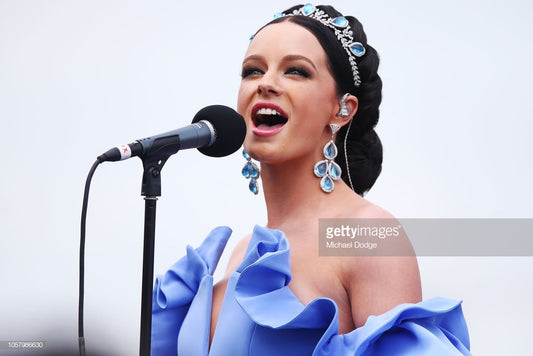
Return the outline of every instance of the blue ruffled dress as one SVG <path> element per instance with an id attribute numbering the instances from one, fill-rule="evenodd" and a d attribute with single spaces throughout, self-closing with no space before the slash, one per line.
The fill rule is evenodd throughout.
<path id="1" fill-rule="evenodd" d="M 315 356 L 338 355 L 433 355 L 470 355 L 468 330 L 459 302 L 443 298 L 435 298 L 415 304 L 402 304 L 379 316 L 370 316 L 364 325 L 346 334 L 338 334 L 338 310 L 334 301 L 327 298 L 317 298 L 307 305 L 302 305 L 287 286 L 291 278 L 290 267 L 289 244 L 283 232 L 256 226 L 243 261 L 230 277 L 211 346 L 209 348 L 213 284 L 213 273 L 231 232 L 228 227 L 218 227 L 211 232 L 198 249 L 187 246 L 187 255 L 174 264 L 163 276 L 157 276 L 153 296 L 151 356 L 163 355 L 200 356 L 234 356 L 311 355 Z"/>

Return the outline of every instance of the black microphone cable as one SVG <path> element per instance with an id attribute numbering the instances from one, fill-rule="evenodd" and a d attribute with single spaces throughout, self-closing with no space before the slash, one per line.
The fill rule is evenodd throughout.
<path id="1" fill-rule="evenodd" d="M 86 221 L 88 202 L 89 193 L 91 181 L 95 171 L 101 162 L 98 158 L 94 163 L 89 172 L 86 181 L 83 199 L 80 226 L 80 237 L 79 260 L 79 291 L 78 314 L 78 338 L 79 356 L 86 356 L 85 349 L 84 326 L 84 290 L 85 248 L 86 226 Z"/>

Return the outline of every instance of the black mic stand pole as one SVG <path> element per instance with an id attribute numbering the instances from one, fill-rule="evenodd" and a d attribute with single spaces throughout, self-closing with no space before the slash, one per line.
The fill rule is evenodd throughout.
<path id="1" fill-rule="evenodd" d="M 158 197 L 161 196 L 161 170 L 168 157 L 161 158 L 148 156 L 142 158 L 144 170 L 143 174 L 141 195 L 144 196 L 145 204 L 144 241 L 143 252 L 142 290 L 141 309 L 140 340 L 140 345 L 139 356 L 150 356 L 151 346 L 152 306 L 153 275 L 154 265 L 155 237 L 156 205 Z"/>

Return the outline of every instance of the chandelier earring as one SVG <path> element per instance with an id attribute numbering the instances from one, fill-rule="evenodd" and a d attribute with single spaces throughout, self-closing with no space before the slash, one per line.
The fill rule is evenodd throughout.
<path id="1" fill-rule="evenodd" d="M 319 178 L 321 178 L 320 183 L 320 187 L 324 192 L 329 193 L 334 190 L 334 181 L 339 179 L 341 177 L 342 171 L 339 165 L 334 160 L 338 153 L 338 150 L 334 142 L 334 134 L 340 129 L 340 125 L 336 124 L 330 124 L 331 132 L 331 140 L 323 147 L 323 152 L 325 159 L 316 163 L 314 167 L 314 174 Z"/>
<path id="2" fill-rule="evenodd" d="M 258 182 L 257 181 L 260 175 L 260 171 L 256 164 L 252 162 L 251 158 L 247 152 L 243 149 L 242 153 L 244 158 L 247 160 L 242 170 L 242 174 L 245 178 L 250 179 L 249 185 L 249 189 L 253 194 L 257 195 L 259 190 Z"/>

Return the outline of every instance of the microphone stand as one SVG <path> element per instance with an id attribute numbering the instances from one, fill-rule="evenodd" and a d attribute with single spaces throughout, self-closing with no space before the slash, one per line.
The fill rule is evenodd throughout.
<path id="1" fill-rule="evenodd" d="M 153 156 L 141 157 L 143 164 L 144 170 L 143 174 L 141 195 L 144 196 L 145 204 L 144 238 L 143 255 L 142 287 L 140 337 L 140 343 L 139 356 L 150 356 L 151 348 L 152 310 L 152 299 L 154 264 L 155 238 L 156 205 L 158 197 L 161 196 L 161 170 L 169 156 L 163 158 Z"/>

